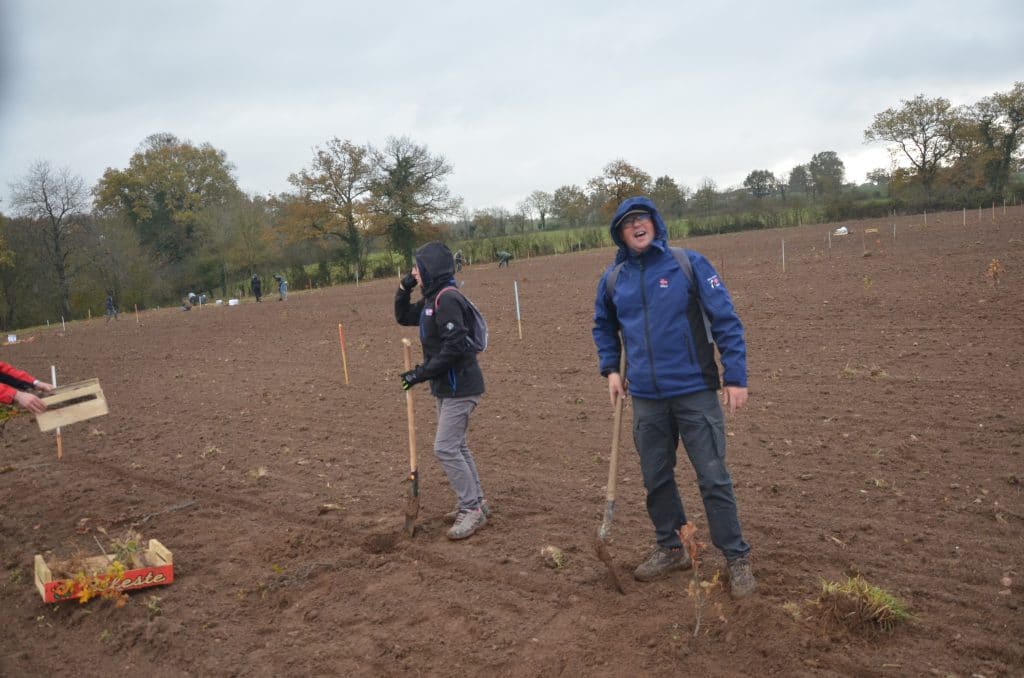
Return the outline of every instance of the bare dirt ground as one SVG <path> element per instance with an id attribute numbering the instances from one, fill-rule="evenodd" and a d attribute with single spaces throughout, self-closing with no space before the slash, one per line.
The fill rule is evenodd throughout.
<path id="1" fill-rule="evenodd" d="M 112 413 L 63 430 L 64 460 L 56 461 L 54 440 L 25 415 L 9 421 L 0 442 L 0 675 L 304 676 L 309 675 L 904 675 L 1009 676 L 1024 672 L 1024 379 L 1024 209 L 945 214 L 850 223 L 851 234 L 827 246 L 825 225 L 685 240 L 719 266 L 747 328 L 751 399 L 746 410 L 728 419 L 728 456 L 761 593 L 739 604 L 714 587 L 698 635 L 689 572 L 642 586 L 629 576 L 652 542 L 634 447 L 624 435 L 612 554 L 628 591 L 613 592 L 591 545 L 603 511 L 612 414 L 590 337 L 594 288 L 612 249 L 466 269 L 465 290 L 489 319 L 493 345 L 481 358 L 489 389 L 472 421 L 470 439 L 494 513 L 490 525 L 465 543 L 448 542 L 442 516 L 455 502 L 431 453 L 434 411 L 425 387 L 415 389 L 422 486 L 421 531 L 411 540 L 401 533 L 408 456 L 400 339 L 416 333 L 392 322 L 393 281 L 295 293 L 285 302 L 143 312 L 31 332 L 0 351 L 0 358 L 44 378 L 55 363 L 61 383 L 99 377 Z M 76 549 L 96 553 L 96 527 L 115 534 L 132 526 L 174 551 L 176 582 L 134 593 L 122 610 L 105 602 L 43 604 L 32 582 L 33 554 L 64 558 Z M 813 605 L 820 582 L 858 574 L 904 600 L 915 618 L 889 635 L 869 637 L 821 624 Z M 708 538 L 692 472 L 684 459 L 678 473 L 689 515 Z M 569 555 L 564 570 L 546 569 L 538 551 L 551 543 Z M 336 326 L 345 325 L 351 385 L 344 384 Z M 517 337 L 512 281 L 521 289 L 523 339 Z M 713 551 L 701 568 L 706 580 L 725 565 Z M 993 258 L 1005 268 L 997 286 L 985 276 Z"/>

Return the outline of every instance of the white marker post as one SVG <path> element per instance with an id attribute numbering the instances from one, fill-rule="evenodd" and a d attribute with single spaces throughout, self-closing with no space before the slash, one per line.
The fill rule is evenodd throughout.
<path id="1" fill-rule="evenodd" d="M 63 454 L 62 443 L 62 436 L 60 427 L 55 428 L 57 451 L 57 456 L 58 460 L 62 459 Z M 56 390 L 57 384 L 55 366 L 51 364 L 51 384 Z"/>
<path id="2" fill-rule="evenodd" d="M 783 238 L 782 241 L 781 251 L 782 257 L 782 271 L 784 274 L 786 270 L 785 259 L 785 243 Z"/>
<path id="3" fill-rule="evenodd" d="M 514 281 L 514 291 L 515 301 L 516 315 L 518 330 L 518 334 L 520 341 L 522 338 L 522 332 L 521 321 L 520 306 L 517 281 Z"/>

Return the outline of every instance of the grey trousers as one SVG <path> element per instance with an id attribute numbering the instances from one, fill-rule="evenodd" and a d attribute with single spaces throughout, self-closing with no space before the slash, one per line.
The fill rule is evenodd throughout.
<path id="1" fill-rule="evenodd" d="M 483 494 L 474 459 L 467 443 L 467 432 L 470 415 L 480 401 L 480 395 L 456 398 L 437 398 L 438 423 L 434 447 L 434 452 L 446 475 L 450 485 L 457 496 L 460 509 L 475 509 L 479 507 Z"/>

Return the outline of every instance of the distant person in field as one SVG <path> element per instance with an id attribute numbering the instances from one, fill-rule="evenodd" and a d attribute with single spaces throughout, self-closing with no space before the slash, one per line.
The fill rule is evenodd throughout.
<path id="1" fill-rule="evenodd" d="M 36 415 L 46 411 L 46 404 L 36 395 L 28 391 L 32 390 L 45 393 L 50 393 L 54 389 L 51 384 L 36 379 L 31 375 L 4 362 L 0 362 L 0 403 L 7 404 L 16 404 Z"/>
<path id="2" fill-rule="evenodd" d="M 255 296 L 257 304 L 261 302 L 262 290 L 262 286 L 261 281 L 258 275 L 254 273 L 251 280 L 251 288 L 252 294 Z"/>
<path id="3" fill-rule="evenodd" d="M 278 274 L 274 274 L 273 277 L 277 283 L 279 294 L 279 301 L 284 301 L 287 297 L 287 282 L 282 275 Z"/>
<path id="4" fill-rule="evenodd" d="M 469 419 L 484 392 L 484 380 L 475 352 L 467 344 L 468 324 L 471 314 L 468 302 L 455 285 L 453 256 L 447 246 L 439 242 L 424 244 L 415 254 L 415 267 L 401 280 L 394 304 L 396 321 L 401 325 L 418 326 L 423 352 L 423 363 L 401 375 L 402 388 L 406 390 L 419 383 L 429 381 L 432 393 L 436 399 L 438 422 L 433 450 L 457 498 L 457 510 L 447 515 L 455 521 L 446 536 L 453 540 L 466 539 L 486 524 L 490 510 L 482 490 L 475 461 L 466 441 Z M 419 285 L 423 297 L 415 303 L 411 303 L 411 293 Z"/>
<path id="5" fill-rule="evenodd" d="M 112 315 L 116 321 L 118 318 L 118 310 L 114 302 L 113 292 L 108 292 L 105 302 L 105 312 L 106 320 L 108 323 Z"/>
<path id="6" fill-rule="evenodd" d="M 463 258 L 463 254 L 461 250 L 457 250 L 454 255 L 455 272 L 461 272 L 463 265 L 464 260 Z"/>
<path id="7" fill-rule="evenodd" d="M 739 598 L 754 594 L 757 586 L 749 563 L 750 546 L 743 540 L 731 478 L 726 465 L 724 418 L 716 391 L 722 388 L 722 401 L 733 414 L 748 398 L 744 331 L 728 292 L 709 260 L 694 251 L 669 248 L 666 227 L 654 204 L 648 198 L 636 197 L 621 202 L 611 222 L 611 236 L 618 248 L 614 264 L 602 276 L 597 287 L 593 332 L 602 376 L 606 377 L 611 401 L 625 396 L 626 383 L 633 402 L 633 432 L 647 495 L 647 509 L 655 530 L 656 546 L 650 556 L 633 571 L 636 580 L 649 581 L 693 566 L 678 532 L 687 522 L 675 480 L 676 448 L 680 438 L 697 477 L 712 542 L 726 558 L 732 597 Z M 618 371 L 621 350 L 626 350 L 628 380 Z M 724 387 L 715 360 L 715 344 L 722 358 Z"/>
<path id="8" fill-rule="evenodd" d="M 498 259 L 498 267 L 505 267 L 509 266 L 509 263 L 513 256 L 512 254 L 506 251 L 499 251 L 496 255 Z"/>

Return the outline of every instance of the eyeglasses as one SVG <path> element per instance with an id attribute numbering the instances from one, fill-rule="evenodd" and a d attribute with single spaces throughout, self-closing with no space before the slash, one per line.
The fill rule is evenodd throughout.
<path id="1" fill-rule="evenodd" d="M 647 223 L 651 221 L 650 215 L 646 214 L 636 214 L 624 218 L 620 223 L 620 228 L 635 228 L 642 223 Z"/>

